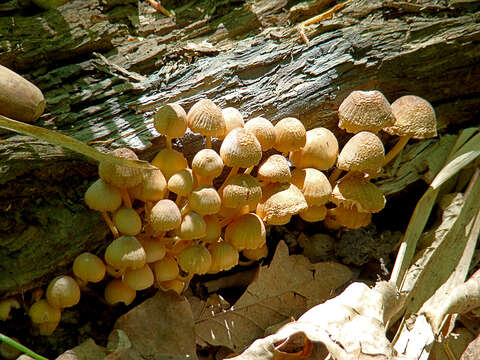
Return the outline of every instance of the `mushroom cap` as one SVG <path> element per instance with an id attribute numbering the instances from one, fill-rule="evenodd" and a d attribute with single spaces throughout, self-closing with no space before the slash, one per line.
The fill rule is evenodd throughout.
<path id="1" fill-rule="evenodd" d="M 102 260 L 97 256 L 93 254 L 88 252 L 84 252 L 76 257 L 73 264 L 73 272 L 76 277 L 84 281 L 96 283 L 101 281 L 105 276 L 106 271 L 106 267 Z"/>
<path id="2" fill-rule="evenodd" d="M 311 206 L 319 206 L 329 202 L 332 191 L 332 187 L 326 176 L 319 170 L 312 168 L 299 169 L 297 168 L 292 171 L 292 178 L 291 182 L 302 192 L 308 205 Z"/>
<path id="3" fill-rule="evenodd" d="M 129 189 L 129 193 L 135 198 L 144 202 L 149 201 L 156 201 L 160 200 L 164 198 L 167 187 L 167 183 L 165 177 L 160 169 L 152 169 L 154 170 L 144 171 L 141 183 Z"/>
<path id="4" fill-rule="evenodd" d="M 257 206 L 256 212 L 266 224 L 277 225 L 283 225 L 289 222 L 292 215 L 298 214 L 300 211 L 305 210 L 308 206 L 304 196 L 300 190 L 295 185 L 291 184 L 271 183 L 264 188 L 261 201 Z"/>
<path id="5" fill-rule="evenodd" d="M 264 244 L 264 245 L 256 249 L 245 249 L 242 251 L 242 255 L 249 260 L 257 261 L 268 256 L 268 248 L 266 244 Z"/>
<path id="6" fill-rule="evenodd" d="M 305 168 L 309 167 L 318 169 L 319 170 L 326 170 L 332 167 L 336 163 L 338 152 L 338 142 L 334 134 L 326 128 L 320 127 L 307 131 L 306 136 L 306 142 L 304 147 L 289 154 L 289 159 L 294 166 L 298 168 Z"/>
<path id="7" fill-rule="evenodd" d="M 300 212 L 299 215 L 302 219 L 308 222 L 316 222 L 324 220 L 327 214 L 327 209 L 325 205 L 314 205 L 310 206 L 306 209 Z"/>
<path id="8" fill-rule="evenodd" d="M 437 134 L 436 117 L 435 112 L 431 104 L 423 98 L 412 95 L 407 95 L 399 98 L 391 105 L 395 120 L 394 124 L 383 130 L 392 135 L 407 136 L 412 138 L 421 139 L 435 137 Z"/>
<path id="9" fill-rule="evenodd" d="M 186 249 L 185 249 L 179 254 L 178 259 L 178 263 L 182 270 L 190 274 L 203 274 L 207 273 L 211 265 L 212 260 L 210 252 L 204 247 L 200 245 L 195 245 Z"/>
<path id="10" fill-rule="evenodd" d="M 216 242 L 219 238 L 221 234 L 222 228 L 220 222 L 217 215 L 208 215 L 203 217 L 206 224 L 206 235 L 200 239 L 202 242 L 207 243 Z"/>
<path id="11" fill-rule="evenodd" d="M 167 291 L 172 290 L 178 294 L 179 295 L 181 295 L 183 291 L 185 286 L 185 282 L 182 281 L 177 279 L 173 279 L 171 280 L 163 281 L 158 283 L 158 287 L 163 291 Z"/>
<path id="12" fill-rule="evenodd" d="M 222 191 L 222 206 L 230 208 L 237 208 L 246 205 L 259 203 L 262 195 L 262 190 L 257 179 L 248 174 L 237 174 L 227 180 Z"/>
<path id="13" fill-rule="evenodd" d="M 193 105 L 187 115 L 187 121 L 188 127 L 194 132 L 202 134 L 200 135 L 219 137 L 224 135 L 226 131 L 226 124 L 221 110 L 213 101 L 206 99 L 202 99 Z"/>
<path id="14" fill-rule="evenodd" d="M 328 217 L 333 219 L 333 220 L 340 225 L 350 229 L 357 229 L 361 227 L 367 226 L 371 221 L 371 213 L 363 212 L 358 212 L 355 207 L 348 208 L 342 205 L 340 205 L 335 208 L 328 210 Z"/>
<path id="15" fill-rule="evenodd" d="M 183 217 L 178 234 L 179 237 L 184 240 L 190 240 L 202 238 L 206 235 L 206 224 L 202 216 L 192 211 L 190 211 Z"/>
<path id="16" fill-rule="evenodd" d="M 269 182 L 290 182 L 292 177 L 290 169 L 290 165 L 285 157 L 279 154 L 275 154 L 268 157 L 259 167 L 257 173 L 257 178 L 262 181 Z"/>
<path id="17" fill-rule="evenodd" d="M 162 172 L 166 180 L 167 180 L 174 174 L 179 171 L 188 167 L 187 161 L 183 154 L 173 149 L 165 148 L 160 151 L 154 158 L 151 163 L 155 166 L 159 168 Z"/>
<path id="18" fill-rule="evenodd" d="M 378 136 L 370 132 L 363 131 L 354 135 L 344 146 L 338 157 L 337 164 L 337 168 L 348 171 L 356 171 L 374 174 L 378 172 L 382 165 L 385 158 L 385 150 L 382 142 Z"/>
<path id="19" fill-rule="evenodd" d="M 104 181 L 120 188 L 128 188 L 138 184 L 142 181 L 143 169 L 119 165 L 106 161 L 101 161 L 99 164 L 98 171 L 100 178 L 104 180 Z M 127 148 L 118 148 L 111 152 L 110 154 L 116 157 L 134 160 L 138 160 L 138 158 L 132 150 Z"/>
<path id="20" fill-rule="evenodd" d="M 275 138 L 275 143 L 274 148 L 279 151 L 283 153 L 297 150 L 301 148 L 305 145 L 306 141 L 306 130 L 304 126 L 301 121 L 292 117 L 288 117 L 281 120 L 274 126 Z"/>
<path id="21" fill-rule="evenodd" d="M 181 222 L 181 214 L 179 209 L 177 205 L 172 200 L 166 199 L 162 199 L 155 204 L 151 210 L 148 218 L 148 222 L 152 229 L 155 235 L 159 233 L 172 230 L 180 226 Z"/>
<path id="22" fill-rule="evenodd" d="M 163 242 L 155 239 L 147 239 L 140 241 L 140 242 L 145 251 L 146 255 L 146 262 L 149 263 L 153 263 L 160 260 L 164 258 L 166 254 L 166 248 Z"/>
<path id="23" fill-rule="evenodd" d="M 224 241 L 220 241 L 211 245 L 208 250 L 211 252 L 212 262 L 208 273 L 217 273 L 223 271 L 228 270 L 232 268 L 238 264 L 239 257 L 239 253 L 233 246 L 228 243 Z"/>
<path id="24" fill-rule="evenodd" d="M 140 217 L 136 211 L 132 208 L 123 207 L 119 209 L 114 213 L 113 218 L 113 222 L 117 228 L 120 233 L 126 235 L 137 235 L 142 229 L 142 222 Z"/>
<path id="25" fill-rule="evenodd" d="M 254 135 L 243 128 L 236 128 L 227 135 L 222 143 L 220 150 L 220 155 L 225 165 L 232 167 L 237 167 L 246 168 L 257 165 L 260 161 L 262 157 L 262 151 L 260 143 Z"/>
<path id="26" fill-rule="evenodd" d="M 173 257 L 167 256 L 160 260 L 156 261 L 153 265 L 155 276 L 157 282 L 161 282 L 175 279 L 179 274 L 179 269 L 177 261 Z"/>
<path id="27" fill-rule="evenodd" d="M 240 251 L 244 249 L 255 249 L 264 245 L 266 241 L 266 231 L 264 223 L 258 215 L 251 213 L 247 213 L 233 220 L 227 227 L 225 231 L 225 240 L 229 243 L 236 249 Z"/>
<path id="28" fill-rule="evenodd" d="M 270 150 L 275 144 L 275 133 L 274 126 L 271 122 L 266 119 L 262 117 L 255 117 L 245 123 L 244 128 L 255 136 L 259 142 L 261 146 L 262 151 Z"/>
<path id="29" fill-rule="evenodd" d="M 135 269 L 144 266 L 146 262 L 146 253 L 139 241 L 133 236 L 123 235 L 113 241 L 106 249 L 104 257 L 105 257 L 105 262 L 116 269 L 123 269 L 128 268 Z"/>
<path id="30" fill-rule="evenodd" d="M 90 209 L 98 211 L 108 211 L 112 212 L 118 209 L 122 203 L 122 197 L 120 192 L 118 189 L 102 180 L 103 179 L 99 179 L 90 185 L 85 194 L 85 202 Z"/>
<path id="31" fill-rule="evenodd" d="M 145 264 L 144 266 L 137 269 L 129 269 L 124 273 L 122 277 L 122 281 L 129 287 L 137 291 L 146 289 L 153 285 L 154 281 L 154 276 L 152 271 L 149 265 Z"/>
<path id="32" fill-rule="evenodd" d="M 29 315 L 31 319 L 34 324 L 51 323 L 59 323 L 61 319 L 61 311 L 59 307 L 56 307 L 50 304 L 44 299 L 37 301 L 30 307 L 29 311 Z"/>
<path id="33" fill-rule="evenodd" d="M 196 186 L 196 179 L 191 169 L 182 169 L 171 176 L 168 181 L 168 189 L 174 193 L 180 196 L 187 196 Z"/>
<path id="34" fill-rule="evenodd" d="M 219 154 L 215 151 L 211 149 L 202 149 L 195 155 L 192 161 L 192 169 L 195 174 L 206 177 L 213 178 L 217 177 L 222 173 L 224 165 L 222 159 Z"/>
<path id="35" fill-rule="evenodd" d="M 184 109 L 178 104 L 171 103 L 163 106 L 157 110 L 154 116 L 154 126 L 157 131 L 161 134 L 165 135 L 171 138 L 178 138 L 183 137 L 186 131 L 187 127 L 187 115 Z"/>
<path id="36" fill-rule="evenodd" d="M 384 208 L 386 200 L 384 195 L 378 187 L 370 182 L 360 173 L 349 173 L 337 182 L 332 192 L 332 201 L 337 205 L 342 205 L 347 208 L 355 207 L 360 212 L 376 213 L 380 211 Z"/>
<path id="37" fill-rule="evenodd" d="M 122 302 L 126 305 L 130 305 L 136 297 L 136 291 L 128 286 L 120 279 L 114 279 L 109 282 L 105 288 L 104 292 L 104 296 L 107 303 L 111 305 L 114 305 L 118 303 Z"/>
<path id="38" fill-rule="evenodd" d="M 201 215 L 211 215 L 216 214 L 220 210 L 221 204 L 221 199 L 216 189 L 210 186 L 202 186 L 195 189 L 189 194 L 188 199 L 190 207 L 192 210 Z"/>
<path id="39" fill-rule="evenodd" d="M 376 133 L 385 127 L 393 125 L 395 119 L 392 112 L 392 109 L 388 101 L 382 93 L 376 90 L 371 91 L 354 91 L 349 94 L 341 104 L 338 110 L 339 122 L 338 126 L 350 133 L 356 133 L 362 131 L 368 131 Z"/>
<path id="40" fill-rule="evenodd" d="M 59 308 L 64 308 L 73 306 L 77 304 L 80 300 L 80 289 L 76 281 L 72 277 L 63 275 L 54 278 L 49 284 L 47 288 L 46 295 L 47 300 L 50 305 Z"/>
<path id="41" fill-rule="evenodd" d="M 240 127 L 244 128 L 244 120 L 242 115 L 236 108 L 232 107 L 229 107 L 222 109 L 222 113 L 226 126 L 226 130 L 224 135 L 218 137 L 222 139 L 230 132 L 234 129 Z"/>

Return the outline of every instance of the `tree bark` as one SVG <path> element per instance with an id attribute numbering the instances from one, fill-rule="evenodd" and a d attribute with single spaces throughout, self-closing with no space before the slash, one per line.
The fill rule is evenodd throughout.
<path id="1" fill-rule="evenodd" d="M 142 158 L 149 159 L 165 144 L 149 121 L 155 109 L 167 102 L 179 102 L 187 111 L 199 98 L 208 97 L 222 107 L 236 106 L 246 119 L 261 115 L 275 123 L 285 116 L 296 116 L 308 129 L 322 125 L 332 130 L 343 140 L 346 135 L 337 129 L 337 109 L 342 100 L 354 89 L 379 89 L 391 101 L 405 94 L 416 94 L 431 101 L 437 112 L 440 132 L 477 124 L 480 105 L 480 5 L 475 1 L 418 0 L 413 2 L 356 0 L 329 19 L 305 29 L 310 45 L 304 43 L 296 27 L 300 22 L 332 6 L 335 1 L 317 0 L 294 6 L 288 0 L 230 1 L 221 2 L 199 1 L 175 8 L 176 18 L 165 18 L 144 2 L 109 0 L 74 0 L 54 10 L 40 12 L 29 9 L 0 8 L 0 63 L 22 74 L 42 89 L 47 101 L 46 111 L 37 124 L 107 148 L 127 146 L 136 150 Z M 75 256 L 84 251 L 101 251 L 108 242 L 108 232 L 99 215 L 87 209 L 83 202 L 83 193 L 96 176 L 96 165 L 81 156 L 54 146 L 5 132 L 0 144 L 1 189 L 0 194 L 0 294 L 14 294 L 45 283 L 59 272 L 68 270 Z M 191 134 L 173 144 L 189 157 L 202 147 L 201 139 Z"/>

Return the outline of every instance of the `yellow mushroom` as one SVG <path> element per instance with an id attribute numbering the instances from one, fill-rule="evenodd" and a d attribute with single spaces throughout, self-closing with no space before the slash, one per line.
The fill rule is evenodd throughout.
<path id="1" fill-rule="evenodd" d="M 187 115 L 185 111 L 179 104 L 171 103 L 163 106 L 157 110 L 154 116 L 154 126 L 157 131 L 161 134 L 166 136 L 166 144 L 167 148 L 171 148 L 172 146 L 171 142 L 172 138 L 178 138 L 183 137 L 187 128 Z"/>
<path id="2" fill-rule="evenodd" d="M 143 267 L 146 262 L 146 253 L 139 241 L 133 236 L 123 235 L 112 242 L 107 248 L 105 252 L 105 262 L 109 265 L 116 269 L 124 269 L 128 268 L 133 269 Z"/>
<path id="3" fill-rule="evenodd" d="M 327 170 L 333 166 L 337 160 L 338 150 L 338 142 L 332 131 L 321 127 L 312 129 L 306 132 L 306 143 L 302 148 L 292 152 L 289 154 L 289 158 L 294 167 L 301 168 L 315 168 L 319 170 Z"/>
<path id="4" fill-rule="evenodd" d="M 84 252 L 76 257 L 73 264 L 73 272 L 75 276 L 85 282 L 91 282 L 96 283 L 101 281 L 105 276 L 106 271 L 106 267 L 102 260 L 97 256 L 93 254 L 88 252 Z"/>
<path id="5" fill-rule="evenodd" d="M 194 132 L 199 133 L 206 137 L 206 147 L 211 149 L 211 137 L 220 137 L 225 135 L 226 129 L 226 124 L 221 110 L 213 101 L 206 99 L 202 99 L 193 105 L 187 115 L 187 123 L 189 128 Z"/>
<path id="6" fill-rule="evenodd" d="M 60 308 L 64 308 L 73 306 L 77 304 L 80 300 L 80 289 L 76 281 L 72 277 L 63 275 L 54 278 L 49 284 L 46 291 L 46 298 L 49 304 L 54 307 Z"/>
<path id="7" fill-rule="evenodd" d="M 177 259 L 179 264 L 180 268 L 186 272 L 190 275 L 199 274 L 203 274 L 207 273 L 211 266 L 212 258 L 210 252 L 204 247 L 200 245 L 195 245 L 184 250 L 179 254 Z"/>
<path id="8" fill-rule="evenodd" d="M 266 119 L 262 117 L 256 117 L 246 122 L 244 128 L 255 136 L 259 142 L 261 146 L 261 151 L 266 151 L 272 148 L 275 144 L 275 132 L 274 127 L 272 123 Z"/>
<path id="9" fill-rule="evenodd" d="M 146 289 L 152 286 L 154 282 L 154 276 L 152 271 L 148 264 L 143 265 L 145 266 L 135 269 L 127 269 L 123 275 L 122 280 L 126 285 L 132 289 L 137 291 Z"/>
<path id="10" fill-rule="evenodd" d="M 266 241 L 266 232 L 264 223 L 258 215 L 250 213 L 241 216 L 235 219 L 226 227 L 225 234 L 225 240 L 239 251 L 246 249 L 255 249 L 264 245 Z"/>
<path id="11" fill-rule="evenodd" d="M 104 292 L 104 296 L 107 303 L 111 305 L 115 305 L 121 303 L 123 303 L 128 306 L 132 303 L 136 296 L 136 291 L 128 286 L 120 279 L 114 279 L 109 282 L 105 288 Z"/>

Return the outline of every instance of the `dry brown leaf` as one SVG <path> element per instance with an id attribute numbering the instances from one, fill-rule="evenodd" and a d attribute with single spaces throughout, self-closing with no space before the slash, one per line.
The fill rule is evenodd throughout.
<path id="1" fill-rule="evenodd" d="M 193 317 L 190 305 L 184 297 L 179 296 L 173 292 L 165 292 L 159 291 L 156 295 L 136 307 L 118 319 L 115 325 L 116 329 L 123 330 L 131 343 L 131 348 L 122 353 L 117 359 L 169 359 L 197 359 L 195 345 L 195 338 Z"/>
<path id="2" fill-rule="evenodd" d="M 91 339 L 88 339 L 82 343 L 74 348 L 67 351 L 55 359 L 58 360 L 101 360 L 105 359 L 107 353 L 106 349 L 105 349 L 98 345 Z"/>
<path id="3" fill-rule="evenodd" d="M 213 345 L 227 347 L 235 351 L 241 350 L 255 339 L 264 336 L 266 329 L 275 324 L 283 322 L 293 317 L 297 317 L 313 306 L 330 298 L 335 294 L 335 290 L 344 284 L 352 278 L 352 273 L 347 266 L 336 263 L 323 263 L 311 264 L 307 258 L 302 255 L 295 255 L 289 256 L 287 245 L 282 241 L 278 246 L 270 266 L 264 266 L 260 268 L 257 276 L 237 302 L 228 310 L 222 309 L 197 300 L 194 306 L 195 320 L 195 329 L 197 336 L 197 343 L 202 344 L 207 343 Z"/>
<path id="4" fill-rule="evenodd" d="M 461 355 L 460 360 L 475 360 L 480 359 L 480 335 L 479 335 L 472 341 L 471 341 Z"/>

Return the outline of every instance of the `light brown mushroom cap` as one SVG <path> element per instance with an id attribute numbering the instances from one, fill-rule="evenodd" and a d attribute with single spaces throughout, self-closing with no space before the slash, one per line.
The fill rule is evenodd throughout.
<path id="1" fill-rule="evenodd" d="M 248 174 L 237 174 L 226 181 L 221 195 L 222 199 L 222 206 L 230 208 L 237 208 L 246 205 L 258 203 L 261 199 L 262 191 L 257 179 Z"/>
<path id="2" fill-rule="evenodd" d="M 44 299 L 37 301 L 30 307 L 29 311 L 29 315 L 31 319 L 34 324 L 50 323 L 54 323 L 58 324 L 61 319 L 61 311 L 59 307 L 55 307 L 50 304 Z"/>
<path id="3" fill-rule="evenodd" d="M 266 241 L 266 231 L 264 223 L 258 215 L 252 213 L 248 213 L 240 216 L 231 222 L 227 227 L 225 231 L 225 241 L 226 241 L 239 251 L 246 249 L 255 249 L 264 245 Z"/>
<path id="4" fill-rule="evenodd" d="M 268 248 L 266 244 L 264 244 L 264 245 L 256 249 L 244 249 L 242 252 L 243 256 L 250 260 L 257 261 L 268 256 Z"/>
<path id="5" fill-rule="evenodd" d="M 155 274 L 155 278 L 157 282 L 161 282 L 175 279 L 179 274 L 179 269 L 177 261 L 173 257 L 167 256 L 162 259 L 158 261 L 153 264 L 153 270 Z"/>
<path id="6" fill-rule="evenodd" d="M 203 274 L 207 273 L 211 265 L 212 260 L 210 252 L 204 247 L 200 245 L 195 245 L 184 250 L 179 254 L 178 259 L 178 263 L 182 270 L 190 274 Z"/>
<path id="7" fill-rule="evenodd" d="M 211 252 L 212 262 L 208 273 L 216 273 L 228 270 L 232 268 L 238 264 L 239 257 L 239 253 L 233 246 L 228 243 L 224 241 L 220 241 L 211 245 L 208 250 Z"/>
<path id="8" fill-rule="evenodd" d="M 336 184 L 332 192 L 332 201 L 337 205 L 342 205 L 347 208 L 355 207 L 360 212 L 375 213 L 380 211 L 384 208 L 386 200 L 384 195 L 378 187 L 370 182 L 360 173 L 349 173 L 339 181 Z"/>
<path id="9" fill-rule="evenodd" d="M 85 202 L 90 209 L 98 211 L 108 211 L 112 212 L 118 209 L 122 203 L 122 197 L 120 192 L 118 189 L 102 180 L 103 179 L 97 179 L 94 183 L 90 185 L 85 194 Z"/>
<path id="10" fill-rule="evenodd" d="M 327 214 L 327 209 L 325 205 L 314 205 L 310 206 L 306 209 L 300 212 L 299 215 L 302 219 L 308 222 L 316 222 L 324 220 Z"/>
<path id="11" fill-rule="evenodd" d="M 167 183 L 165 178 L 163 174 L 160 169 L 155 169 L 153 170 L 145 171 L 143 174 L 142 181 L 141 183 L 129 189 L 130 195 L 136 199 L 140 200 L 144 202 L 149 201 L 156 201 L 160 200 L 164 198 L 167 187 Z"/>
<path id="12" fill-rule="evenodd" d="M 122 281 L 129 287 L 137 291 L 146 289 L 153 285 L 154 281 L 154 276 L 152 271 L 149 265 L 145 264 L 144 266 L 137 269 L 129 269 L 124 273 L 122 277 Z"/>
<path id="13" fill-rule="evenodd" d="M 226 125 L 221 110 L 213 101 L 206 99 L 202 99 L 193 105 L 187 115 L 187 121 L 188 127 L 194 132 L 202 134 L 200 135 L 217 137 L 225 135 L 226 130 Z"/>
<path id="14" fill-rule="evenodd" d="M 266 119 L 262 117 L 256 117 L 246 122 L 244 126 L 245 129 L 255 135 L 255 136 L 261 145 L 262 152 L 271 149 L 275 144 L 275 133 L 274 126 L 271 122 Z"/>
<path id="15" fill-rule="evenodd" d="M 163 232 L 172 230 L 176 228 L 180 225 L 181 221 L 181 214 L 179 209 L 177 205 L 172 200 L 166 199 L 162 199 L 155 204 L 151 210 L 147 218 L 147 221 L 152 230 L 154 235 Z"/>
<path id="16" fill-rule="evenodd" d="M 107 303 L 111 305 L 114 305 L 122 302 L 126 305 L 130 305 L 136 297 L 136 291 L 128 286 L 120 279 L 114 279 L 109 282 L 105 288 L 104 292 L 104 296 Z"/>
<path id="17" fill-rule="evenodd" d="M 176 279 L 172 279 L 172 280 L 163 281 L 158 283 L 158 287 L 163 291 L 168 291 L 172 290 L 178 294 L 179 295 L 181 295 L 184 289 L 186 283 L 180 280 Z"/>
<path id="18" fill-rule="evenodd" d="M 183 137 L 186 131 L 187 127 L 187 115 L 185 111 L 179 104 L 171 103 L 163 106 L 157 110 L 154 116 L 154 126 L 157 131 L 161 134 L 165 135 L 171 138 L 178 138 Z"/>
<path id="19" fill-rule="evenodd" d="M 76 281 L 72 277 L 63 275 L 54 278 L 49 284 L 46 291 L 46 299 L 50 305 L 59 308 L 64 308 L 73 306 L 77 304 L 80 300 L 80 289 Z"/>
<path id="20" fill-rule="evenodd" d="M 268 157 L 259 167 L 257 173 L 257 178 L 262 181 L 267 182 L 290 182 L 292 177 L 289 164 L 287 160 L 283 155 L 275 154 Z"/>
<path id="21" fill-rule="evenodd" d="M 337 164 L 337 168 L 348 171 L 358 171 L 373 174 L 377 173 L 382 166 L 385 156 L 385 150 L 382 142 L 378 136 L 370 132 L 362 131 L 353 136 L 344 146 L 338 157 Z"/>
<path id="22" fill-rule="evenodd" d="M 244 120 L 242 115 L 236 108 L 232 107 L 229 107 L 222 109 L 222 113 L 226 126 L 226 130 L 224 135 L 218 137 L 222 139 L 230 132 L 234 129 L 240 127 L 244 128 Z"/>
<path id="23" fill-rule="evenodd" d="M 114 240 L 107 248 L 104 255 L 106 263 L 116 269 L 123 269 L 127 268 L 134 269 L 142 267 L 146 262 L 146 253 L 139 241 L 133 236 L 124 235 Z"/>
<path id="24" fill-rule="evenodd" d="M 302 191 L 306 201 L 309 206 L 318 206 L 327 203 L 330 199 L 332 188 L 328 178 L 319 170 L 313 168 L 297 169 L 297 168 L 292 171 L 292 178 L 291 182 Z"/>
<path id="25" fill-rule="evenodd" d="M 306 136 L 306 142 L 304 147 L 296 151 L 290 153 L 289 158 L 293 165 L 298 168 L 305 168 L 309 167 L 318 169 L 319 170 L 326 170 L 332 167 L 336 163 L 339 148 L 338 146 L 338 142 L 334 134 L 330 130 L 320 127 L 307 131 Z"/>
<path id="26" fill-rule="evenodd" d="M 99 163 L 98 171 L 100 178 L 104 180 L 104 181 L 120 188 L 128 188 L 139 184 L 142 180 L 143 170 L 138 168 L 118 165 L 105 161 Z M 125 148 L 118 148 L 111 152 L 110 154 L 116 157 L 124 158 L 125 159 L 138 160 L 137 156 L 131 149 Z"/>
<path id="27" fill-rule="evenodd" d="M 187 196 L 196 186 L 196 179 L 191 169 L 182 169 L 171 176 L 168 181 L 168 189 L 172 192 L 180 196 Z"/>
<path id="28" fill-rule="evenodd" d="M 76 277 L 84 281 L 96 283 L 101 281 L 105 276 L 106 271 L 106 267 L 102 260 L 97 256 L 93 254 L 88 252 L 84 252 L 76 257 L 73 264 L 73 272 Z"/>
<path id="29" fill-rule="evenodd" d="M 350 133 L 357 133 L 361 131 L 369 131 L 375 133 L 388 126 L 392 126 L 395 120 L 392 109 L 388 101 L 382 93 L 376 90 L 372 91 L 353 91 L 347 96 L 338 109 L 339 122 L 338 126 Z"/>
<path id="30" fill-rule="evenodd" d="M 342 205 L 340 205 L 335 208 L 328 210 L 328 218 L 332 218 L 334 221 L 340 225 L 350 229 L 357 229 L 361 227 L 367 226 L 371 221 L 371 213 L 363 212 L 358 212 L 356 207 L 348 208 Z"/>
<path id="31" fill-rule="evenodd" d="M 136 211 L 132 208 L 124 208 L 126 207 L 118 209 L 113 216 L 113 222 L 120 233 L 126 235 L 137 235 L 142 229 L 142 222 L 140 217 Z"/>
<path id="32" fill-rule="evenodd" d="M 211 149 L 202 149 L 195 155 L 192 161 L 192 169 L 195 174 L 206 177 L 213 178 L 217 177 L 222 173 L 224 165 L 222 159 L 219 154 L 215 151 Z"/>
<path id="33" fill-rule="evenodd" d="M 220 210 L 221 204 L 221 199 L 216 189 L 210 186 L 202 186 L 195 189 L 189 194 L 188 199 L 191 210 L 203 216 L 216 214 Z"/>
<path id="34" fill-rule="evenodd" d="M 395 123 L 391 126 L 383 130 L 392 135 L 403 136 L 407 136 L 412 138 L 421 139 L 435 137 L 437 134 L 437 128 L 435 111 L 430 103 L 424 99 L 420 97 L 412 95 L 407 95 L 399 98 L 391 105 L 395 119 Z"/>
<path id="35" fill-rule="evenodd" d="M 273 183 L 268 185 L 263 189 L 262 200 L 257 206 L 256 212 L 265 223 L 271 225 L 283 225 L 289 222 L 292 215 L 297 214 L 308 207 L 306 200 L 301 191 L 294 184 L 287 184 Z"/>
<path id="36" fill-rule="evenodd" d="M 274 148 L 282 153 L 289 152 L 297 150 L 301 148 L 305 145 L 306 141 L 306 130 L 304 126 L 301 121 L 292 117 L 288 117 L 281 120 L 274 126 L 275 136 L 275 143 Z"/>
<path id="37" fill-rule="evenodd" d="M 0 321 L 5 321 L 9 319 L 11 314 L 10 314 L 12 309 L 20 309 L 21 306 L 18 300 L 14 298 L 8 298 L 0 300 Z"/>
<path id="38" fill-rule="evenodd" d="M 166 148 L 160 151 L 154 158 L 151 163 L 155 166 L 159 168 L 162 172 L 166 180 L 167 180 L 174 174 L 179 171 L 188 167 L 188 164 L 186 159 L 182 153 L 172 149 Z"/>
<path id="39" fill-rule="evenodd" d="M 220 222 L 217 215 L 207 215 L 209 216 L 204 216 L 204 220 L 206 224 L 206 235 L 200 239 L 202 242 L 207 243 L 216 242 L 219 238 L 221 234 L 222 228 Z"/>
<path id="40" fill-rule="evenodd" d="M 166 254 L 166 248 L 163 242 L 156 239 L 146 239 L 148 240 L 144 240 L 140 241 L 141 244 L 145 251 L 146 255 L 146 262 L 149 263 L 153 263 L 160 260 L 164 258 Z"/>
<path id="41" fill-rule="evenodd" d="M 225 165 L 232 167 L 248 168 L 248 167 L 257 165 L 260 161 L 262 157 L 262 151 L 260 143 L 254 135 L 243 128 L 236 128 L 229 133 L 225 138 L 220 149 L 220 155 Z"/>
<path id="42" fill-rule="evenodd" d="M 183 218 L 178 232 L 178 236 L 184 240 L 190 240 L 202 238 L 206 235 L 206 224 L 202 216 L 190 210 Z"/>

